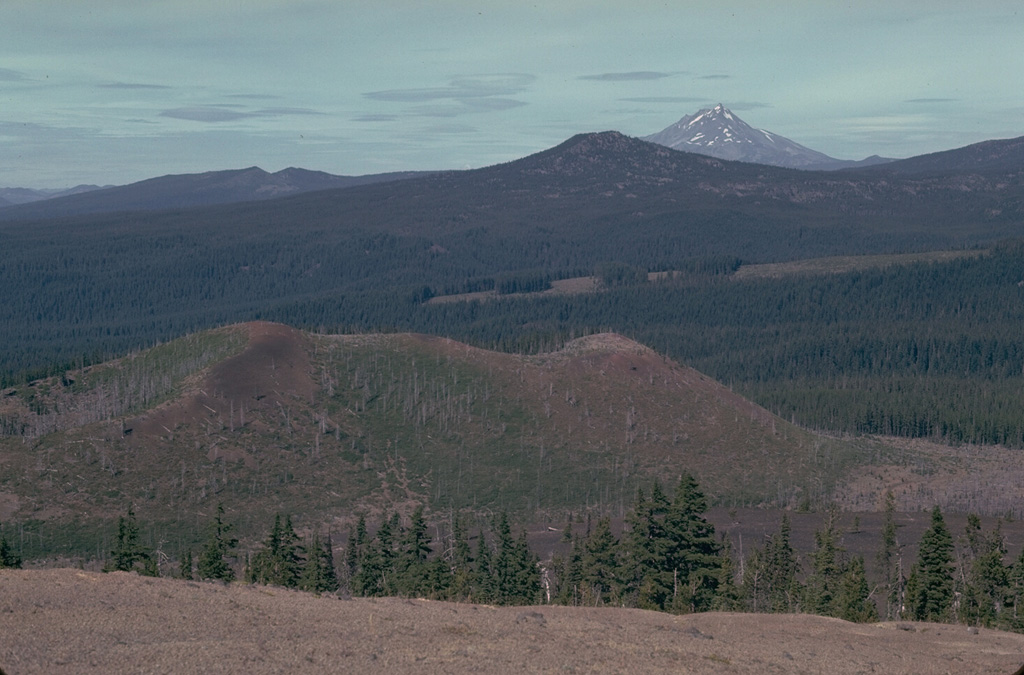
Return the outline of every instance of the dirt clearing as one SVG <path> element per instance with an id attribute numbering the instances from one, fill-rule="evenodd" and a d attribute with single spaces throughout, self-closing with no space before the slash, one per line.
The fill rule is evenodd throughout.
<path id="1" fill-rule="evenodd" d="M 270 588 L 145 578 L 126 573 L 105 574 L 64 570 L 0 570 L 0 666 L 7 675 L 31 673 L 291 673 L 383 672 L 394 673 L 625 672 L 648 673 L 1013 673 L 1024 658 L 1024 635 L 935 624 L 852 624 L 833 619 L 800 615 L 756 615 L 721 613 L 679 616 L 636 610 L 553 607 L 495 607 L 400 599 L 341 599 Z"/>

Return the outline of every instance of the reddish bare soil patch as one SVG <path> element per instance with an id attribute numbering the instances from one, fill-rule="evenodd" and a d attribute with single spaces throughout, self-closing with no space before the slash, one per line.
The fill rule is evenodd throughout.
<path id="1" fill-rule="evenodd" d="M 807 615 L 757 615 L 713 613 L 680 617 L 638 610 L 552 607 L 495 607 L 388 598 L 344 600 L 270 588 L 148 579 L 125 573 L 103 574 L 66 570 L 0 571 L 0 666 L 10 675 L 37 673 L 281 673 L 387 672 L 392 673 L 524 672 L 749 673 L 1012 673 L 1020 664 L 1024 646 L 1023 635 L 934 624 L 857 624 Z"/>
<path id="2" fill-rule="evenodd" d="M 227 399 L 237 399 L 256 398 L 285 392 L 309 399 L 316 388 L 309 375 L 308 338 L 300 331 L 281 324 L 262 322 L 254 322 L 246 325 L 249 332 L 249 344 L 241 354 L 223 361 L 212 369 L 207 381 L 214 395 Z"/>
<path id="3" fill-rule="evenodd" d="M 308 337 L 300 331 L 281 324 L 265 322 L 252 322 L 244 326 L 249 336 L 248 344 L 242 352 L 213 366 L 207 375 L 196 383 L 187 395 L 126 423 L 136 437 L 158 437 L 172 434 L 177 425 L 200 423 L 215 418 L 220 426 L 242 425 L 246 410 L 269 409 L 286 404 L 289 399 L 312 400 L 317 387 L 311 378 L 308 351 Z"/>

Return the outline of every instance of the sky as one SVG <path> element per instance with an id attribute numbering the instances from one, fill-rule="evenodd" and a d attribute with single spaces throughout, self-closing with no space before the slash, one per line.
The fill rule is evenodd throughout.
<path id="1" fill-rule="evenodd" d="M 1024 11 L 1013 1 L 675 0 L 671 1 L 485 0 L 0 0 L 0 187 L 64 188 L 79 184 L 124 184 L 160 175 L 260 166 L 269 172 L 292 166 L 351 176 L 392 171 L 475 168 L 516 159 L 553 146 L 580 132 L 615 130 L 635 137 L 652 134 L 701 109 L 722 103 L 747 122 L 837 158 L 906 157 L 1024 133 Z"/>

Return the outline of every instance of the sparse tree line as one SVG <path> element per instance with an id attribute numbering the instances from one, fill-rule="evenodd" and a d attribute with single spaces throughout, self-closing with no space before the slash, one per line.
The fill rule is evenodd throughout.
<path id="1" fill-rule="evenodd" d="M 959 546 L 955 542 L 938 507 L 933 508 L 930 527 L 920 539 L 917 563 L 905 568 L 895 517 L 895 499 L 888 493 L 882 537 L 875 562 L 879 578 L 873 583 L 868 580 L 863 557 L 846 555 L 836 508 L 829 509 L 823 527 L 815 533 L 815 544 L 805 569 L 791 543 L 789 518 L 784 515 L 779 530 L 745 558 L 737 559 L 727 540 L 715 536 L 714 527 L 703 518 L 707 502 L 692 477 L 683 476 L 671 500 L 656 484 L 649 495 L 639 495 L 620 540 L 611 535 L 609 519 L 602 519 L 586 536 L 576 537 L 568 527 L 564 536 L 571 542 L 570 553 L 555 562 L 558 592 L 553 600 L 562 604 L 628 606 L 682 613 L 717 610 L 775 613 L 809 613 L 861 622 L 883 619 L 961 623 L 1024 632 L 1024 549 L 1014 561 L 1008 561 L 1005 541 L 998 526 L 991 532 L 983 532 L 979 517 L 971 515 Z"/>
<path id="2" fill-rule="evenodd" d="M 17 387 L 6 395 L 18 397 L 26 409 L 0 415 L 0 436 L 19 436 L 35 438 L 54 432 L 114 418 L 153 403 L 173 390 L 182 379 L 214 361 L 225 358 L 242 345 L 243 338 L 226 331 L 188 336 L 123 357 L 113 364 L 85 369 L 84 359 L 74 371 L 65 371 L 49 382 L 43 381 Z"/>
<path id="3" fill-rule="evenodd" d="M 949 622 L 1024 632 L 1024 551 L 1010 562 L 1000 528 L 985 532 L 978 516 L 969 516 L 964 534 L 955 542 L 938 507 L 931 512 L 931 527 L 921 536 L 916 564 L 905 566 L 895 518 L 895 499 L 888 494 L 876 560 L 877 579 L 869 582 L 863 558 L 845 553 L 837 508 L 830 508 L 804 565 L 790 541 L 791 525 L 785 514 L 778 530 L 747 556 L 741 558 L 706 519 L 707 501 L 693 477 L 684 474 L 670 497 L 658 484 L 638 493 L 620 538 L 614 535 L 609 517 L 588 524 L 585 533 L 574 533 L 571 521 L 563 533 L 566 552 L 543 564 L 528 546 L 525 531 L 515 533 L 507 514 L 500 514 L 478 530 L 474 547 L 467 520 L 459 515 L 433 527 L 438 534 L 432 541 L 422 505 L 404 520 L 396 512 L 384 518 L 372 536 L 363 517 L 349 532 L 342 559 L 336 562 L 331 535 L 313 531 L 305 541 L 296 532 L 289 517 L 277 515 L 269 533 L 257 549 L 242 555 L 219 507 L 195 563 L 190 549 L 181 552 L 177 576 L 187 579 L 233 581 L 240 564 L 244 581 L 321 593 L 342 592 L 357 596 L 398 596 L 505 605 L 551 604 L 631 607 L 679 613 L 721 610 L 766 613 L 810 613 L 863 623 L 880 619 Z M 116 542 L 104 569 L 158 575 L 157 554 L 140 544 L 139 525 L 131 508 L 118 522 Z M 0 535 L 0 568 L 22 565 Z"/>

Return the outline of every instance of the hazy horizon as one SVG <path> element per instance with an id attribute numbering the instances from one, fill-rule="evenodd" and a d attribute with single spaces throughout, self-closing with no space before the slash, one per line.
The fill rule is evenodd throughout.
<path id="1" fill-rule="evenodd" d="M 396 171 L 473 168 L 515 159 L 551 147 L 577 133 L 613 129 L 635 137 L 649 135 L 702 108 L 721 102 L 750 123 L 837 158 L 906 157 L 1024 134 L 1024 93 L 1015 85 L 1024 73 L 1024 51 L 1018 47 L 1024 15 L 1004 2 L 866 2 L 848 6 L 804 0 L 777 3 L 719 2 L 708 5 L 571 1 L 537 7 L 502 1 L 487 3 L 452 0 L 426 4 L 405 1 L 332 3 L 316 0 L 253 0 L 240 8 L 188 0 L 143 4 L 114 0 L 85 4 L 66 0 L 12 0 L 0 7 L 0 148 L 7 160 L 0 165 L 0 187 L 60 188 L 84 183 L 125 184 L 155 176 L 257 166 L 272 172 L 291 166 L 349 175 Z"/>

